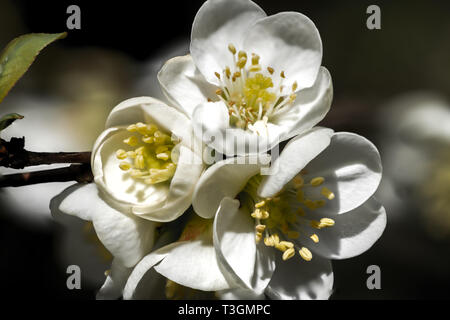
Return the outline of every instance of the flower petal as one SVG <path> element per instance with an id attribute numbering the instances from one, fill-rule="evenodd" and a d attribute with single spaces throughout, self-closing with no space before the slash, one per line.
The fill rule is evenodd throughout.
<path id="1" fill-rule="evenodd" d="M 153 267 L 168 255 L 172 252 L 173 248 L 181 245 L 181 242 L 174 242 L 159 249 L 151 253 L 146 256 L 135 266 L 130 275 L 127 281 L 123 292 L 123 296 L 124 300 L 135 299 L 138 287 L 145 287 L 146 291 L 150 291 L 147 293 L 153 292 L 152 287 L 154 283 L 150 281 L 145 281 L 149 278 L 155 278 L 155 274 L 151 275 L 147 275 L 148 272 L 152 272 Z"/>
<path id="2" fill-rule="evenodd" d="M 199 104 L 205 102 L 209 99 L 213 100 L 217 100 L 217 96 L 215 93 L 217 87 L 208 83 L 195 65 L 190 55 L 176 57 L 167 61 L 157 75 L 161 88 L 167 99 L 171 102 L 180 110 L 190 117 L 195 107 Z"/>
<path id="3" fill-rule="evenodd" d="M 219 261 L 224 268 L 238 286 L 251 289 L 257 294 L 262 293 L 269 282 L 275 268 L 273 256 L 266 254 L 266 247 L 262 244 L 257 245 L 255 242 L 255 235 L 254 222 L 247 210 L 243 209 L 239 209 L 240 201 L 229 198 L 224 198 L 221 202 L 214 223 L 214 243 Z"/>
<path id="4" fill-rule="evenodd" d="M 82 219 L 92 221 L 98 237 L 105 247 L 113 254 L 117 261 L 127 267 L 132 267 L 145 255 L 151 250 L 153 244 L 155 225 L 153 222 L 131 215 L 118 211 L 107 204 L 100 196 L 96 185 L 93 183 L 85 185 L 76 184 L 66 189 L 51 201 L 50 208 L 53 214 L 58 214 L 62 213 L 70 215 L 77 216 Z"/>
<path id="5" fill-rule="evenodd" d="M 130 274 L 133 268 L 127 268 L 120 263 L 116 260 L 113 260 L 109 273 L 103 285 L 100 289 L 96 296 L 96 300 L 114 300 L 119 299 L 122 295 L 123 289 Z"/>
<path id="6" fill-rule="evenodd" d="M 277 262 L 277 267 L 269 284 L 266 290 L 266 294 L 272 299 L 321 300 L 328 299 L 332 292 L 333 282 L 333 275 L 331 262 L 327 259 L 315 256 L 310 262 L 303 261 L 298 255 L 286 261 L 282 261 L 279 256 Z"/>
<path id="7" fill-rule="evenodd" d="M 333 132 L 331 129 L 316 127 L 296 137 L 289 141 L 277 159 L 272 164 L 270 173 L 264 177 L 258 190 L 258 194 L 262 197 L 271 197 L 277 193 L 312 160 L 326 148 L 329 146 Z"/>
<path id="8" fill-rule="evenodd" d="M 282 138 L 281 141 L 302 133 L 311 128 L 321 121 L 329 111 L 331 105 L 333 94 L 332 80 L 330 74 L 326 68 L 320 67 L 319 73 L 317 77 L 316 81 L 312 87 L 301 90 L 297 93 L 297 97 L 293 105 L 271 119 L 271 122 L 277 125 L 289 128 L 288 135 Z"/>
<path id="9" fill-rule="evenodd" d="M 215 77 L 214 72 L 220 72 L 224 69 L 225 65 L 233 65 L 232 54 L 228 51 L 228 46 L 231 42 L 238 50 L 241 47 L 243 38 L 250 26 L 258 20 L 266 16 L 263 10 L 253 2 L 248 0 L 211 0 L 204 3 L 197 13 L 193 23 L 190 49 L 194 62 L 208 81 L 217 85 L 219 80 Z"/>
<path id="10" fill-rule="evenodd" d="M 325 178 L 325 182 L 317 189 L 319 190 L 326 187 L 335 194 L 335 198 L 331 201 L 327 201 L 327 205 L 319 210 L 326 212 L 343 213 L 349 211 L 358 207 L 371 197 L 377 189 L 381 179 L 382 169 L 380 156 L 377 149 L 370 141 L 363 137 L 356 134 L 344 132 L 334 133 L 331 139 L 330 145 L 317 157 L 304 168 L 307 173 L 304 177 L 305 181 L 309 181 L 313 178 L 319 176 Z"/>
<path id="11" fill-rule="evenodd" d="M 244 40 L 244 49 L 248 52 L 253 52 L 257 54 L 261 57 L 261 65 L 266 67 L 271 66 L 275 71 L 277 76 L 274 83 L 278 83 L 280 71 L 285 71 L 286 78 L 283 83 L 287 87 L 291 87 L 295 81 L 298 85 L 298 90 L 312 86 L 316 79 L 322 59 L 322 42 L 318 31 L 314 24 L 309 18 L 302 14 L 297 12 L 282 12 L 259 20 L 250 28 Z"/>
<path id="12" fill-rule="evenodd" d="M 198 105 L 194 110 L 192 117 L 194 132 L 197 138 L 201 140 L 207 145 L 220 153 L 230 156 L 237 155 L 241 156 L 249 154 L 256 154 L 265 152 L 272 149 L 279 143 L 281 138 L 288 136 L 288 128 L 268 122 L 266 129 L 261 133 L 257 134 L 249 130 L 244 130 L 240 128 L 234 128 L 229 126 L 229 114 L 226 105 L 221 101 L 217 102 L 209 102 Z"/>
<path id="13" fill-rule="evenodd" d="M 153 208 L 145 206 L 134 206 L 132 212 L 142 217 L 151 220 L 161 222 L 165 222 L 174 220 L 183 214 L 188 209 L 192 202 L 193 193 L 197 182 L 203 170 L 203 166 L 202 159 L 190 149 L 183 146 L 180 147 L 180 157 L 177 165 L 177 169 L 171 181 L 167 197 L 162 206 L 158 204 Z"/>
<path id="14" fill-rule="evenodd" d="M 249 179 L 260 172 L 262 164 L 268 163 L 270 156 L 266 155 L 255 155 L 253 156 L 231 158 L 220 161 L 208 168 L 200 178 L 195 189 L 193 199 L 193 206 L 196 213 L 200 216 L 207 219 L 214 217 L 222 199 L 226 197 L 235 198 L 238 193 L 242 190 Z"/>
<path id="15" fill-rule="evenodd" d="M 333 227 L 319 230 L 315 230 L 320 240 L 317 244 L 310 245 L 310 249 L 323 257 L 334 259 L 347 259 L 361 254 L 369 249 L 381 236 L 386 226 L 387 219 L 386 212 L 383 206 L 377 202 L 373 197 L 363 205 L 351 211 L 333 217 L 335 224 Z"/>
<path id="16" fill-rule="evenodd" d="M 212 232 L 212 225 L 208 230 L 200 235 L 197 239 L 190 241 L 177 242 L 177 246 L 173 246 L 170 252 L 158 265 L 154 266 L 154 269 L 165 277 L 181 285 L 200 290 L 207 291 L 213 291 L 229 289 L 230 285 L 224 276 L 220 268 L 216 257 L 216 253 L 213 245 Z"/>

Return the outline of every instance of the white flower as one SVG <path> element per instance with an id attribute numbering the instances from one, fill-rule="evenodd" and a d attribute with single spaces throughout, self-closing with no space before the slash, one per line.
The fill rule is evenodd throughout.
<path id="1" fill-rule="evenodd" d="M 366 139 L 355 134 L 341 132 L 333 134 L 332 129 L 314 128 L 291 140 L 272 165 L 275 174 L 262 177 L 259 173 L 260 166 L 238 164 L 235 159 L 228 159 L 211 166 L 200 179 L 194 195 L 193 205 L 196 212 L 204 218 L 214 218 L 213 240 L 217 258 L 229 282 L 237 284 L 240 288 L 252 291 L 255 296 L 264 293 L 272 298 L 293 299 L 326 299 L 332 293 L 333 277 L 330 259 L 344 259 L 358 255 L 370 248 L 383 232 L 386 224 L 385 210 L 372 196 L 379 184 L 381 177 L 381 163 L 377 149 Z M 253 156 L 246 156 L 250 164 Z"/>
<path id="2" fill-rule="evenodd" d="M 114 257 L 111 271 L 98 297 L 114 298 L 119 296 L 132 267 L 153 248 L 157 222 L 166 222 L 174 220 L 184 213 L 191 204 L 193 192 L 197 181 L 203 170 L 200 145 L 194 136 L 190 120 L 174 108 L 150 97 L 140 97 L 124 101 L 113 109 L 107 120 L 106 129 L 98 138 L 93 147 L 91 164 L 95 183 L 84 185 L 77 184 L 69 188 L 52 200 L 50 206 L 53 215 L 66 214 L 76 216 L 84 220 L 92 221 L 98 238 Z"/>
<path id="3" fill-rule="evenodd" d="M 329 110 L 332 98 L 332 84 L 329 72 L 321 66 L 322 52 L 322 44 L 318 31 L 309 18 L 297 12 L 283 12 L 268 17 L 261 8 L 249 0 L 208 0 L 199 10 L 194 20 L 191 37 L 190 55 L 173 58 L 164 65 L 158 76 L 162 88 L 168 99 L 181 110 L 192 117 L 196 133 L 209 145 L 220 152 L 228 155 L 263 152 L 276 146 L 279 142 L 290 138 L 311 128 L 321 120 Z"/>

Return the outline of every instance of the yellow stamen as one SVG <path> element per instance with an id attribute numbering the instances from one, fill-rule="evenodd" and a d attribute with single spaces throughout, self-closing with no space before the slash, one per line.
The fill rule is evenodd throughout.
<path id="1" fill-rule="evenodd" d="M 310 183 L 313 187 L 319 186 L 324 182 L 324 178 L 322 177 L 315 177 L 317 178 L 313 178 Z"/>
<path id="2" fill-rule="evenodd" d="M 285 261 L 291 258 L 295 255 L 295 251 L 294 248 L 290 248 L 288 249 L 283 253 L 282 258 Z"/>
<path id="3" fill-rule="evenodd" d="M 335 197 L 334 193 L 330 191 L 327 187 L 323 187 L 321 191 L 321 194 L 325 196 L 328 200 L 333 200 Z"/>
<path id="4" fill-rule="evenodd" d="M 312 254 L 309 249 L 305 248 L 307 247 L 302 247 L 299 251 L 300 256 L 306 261 L 310 261 L 312 258 Z"/>
<path id="5" fill-rule="evenodd" d="M 316 243 L 320 242 L 319 241 L 319 236 L 318 238 L 317 234 L 314 234 L 310 236 L 310 239 L 314 241 Z"/>

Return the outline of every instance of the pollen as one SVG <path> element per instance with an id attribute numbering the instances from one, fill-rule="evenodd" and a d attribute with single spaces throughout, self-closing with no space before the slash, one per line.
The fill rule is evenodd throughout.
<path id="1" fill-rule="evenodd" d="M 312 254 L 310 250 L 305 247 L 302 247 L 299 251 L 300 256 L 306 261 L 311 261 L 312 259 Z"/>
<path id="2" fill-rule="evenodd" d="M 171 156 L 173 149 L 179 141 L 179 139 L 172 139 L 169 135 L 162 131 L 155 124 L 145 124 L 139 121 L 138 123 L 127 126 L 127 131 L 131 133 L 129 137 L 123 140 L 124 144 L 134 148 L 133 150 L 118 149 L 115 153 L 118 160 L 121 160 L 118 165 L 121 170 L 128 172 L 131 178 L 146 184 L 156 184 L 171 180 L 176 170 L 176 164 L 172 161 Z"/>
<path id="3" fill-rule="evenodd" d="M 228 108 L 231 126 L 252 131 L 259 134 L 261 130 L 252 130 L 254 124 L 260 121 L 262 126 L 267 126 L 267 122 L 270 122 L 272 118 L 291 106 L 294 102 L 296 96 L 295 93 L 298 89 L 298 85 L 295 81 L 289 90 L 285 90 L 283 81 L 286 77 L 285 71 L 281 71 L 278 78 L 274 68 L 270 66 L 263 67 L 261 64 L 263 58 L 254 52 L 248 53 L 242 50 L 238 51 L 234 45 L 230 43 L 227 48 L 233 58 L 233 65 L 227 66 L 221 71 L 215 70 L 214 75 L 219 81 L 219 90 L 215 91 L 218 98 L 224 102 Z"/>

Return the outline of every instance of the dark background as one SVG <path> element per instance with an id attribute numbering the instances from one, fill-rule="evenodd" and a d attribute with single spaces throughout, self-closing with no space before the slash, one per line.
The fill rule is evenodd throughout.
<path id="1" fill-rule="evenodd" d="M 448 97 L 450 93 L 450 3 L 434 1 L 346 1 L 258 0 L 258 4 L 269 14 L 284 11 L 299 11 L 311 18 L 319 29 L 323 43 L 323 64 L 331 71 L 334 87 L 334 101 L 332 109 L 323 124 L 338 130 L 352 131 L 365 135 L 377 145 L 381 144 L 380 133 L 384 128 L 374 121 L 376 112 L 384 102 L 399 94 L 416 90 L 432 90 Z M 5 3 L 0 8 L 0 48 L 17 35 L 32 32 L 66 32 L 66 8 L 73 3 L 81 7 L 81 30 L 69 31 L 68 37 L 49 49 L 49 55 L 64 52 L 96 47 L 115 52 L 136 64 L 144 63 L 168 44 L 189 37 L 192 20 L 203 1 L 107 1 L 10 1 L 0 0 Z M 407 213 L 406 218 L 390 223 L 388 206 L 388 225 L 384 234 L 371 250 L 356 258 L 333 262 L 335 277 L 335 292 L 331 299 L 412 299 L 449 298 L 450 280 L 449 239 L 433 239 L 422 226 L 419 208 L 409 205 L 407 196 L 403 208 Z M 3 276 L 0 288 L 13 297 L 67 299 L 91 299 L 95 297 L 96 287 L 86 286 L 81 290 L 67 291 L 65 268 L 60 262 L 57 248 L 62 231 L 56 223 L 46 230 L 33 228 L 32 224 L 23 224 L 8 213 L 15 211 L 5 203 L 0 203 L 0 272 Z M 48 73 L 64 72 L 74 61 L 81 65 L 93 62 L 74 59 L 53 64 L 44 56 L 36 64 L 14 90 L 50 92 L 52 88 L 39 81 L 31 82 L 27 77 L 45 79 Z M 366 267 L 372 264 L 380 265 L 382 273 L 382 290 L 368 290 L 366 286 Z M 382 30 L 371 30 L 366 29 L 366 7 L 375 3 L 381 7 Z M 129 97 L 126 92 L 116 100 Z"/>

